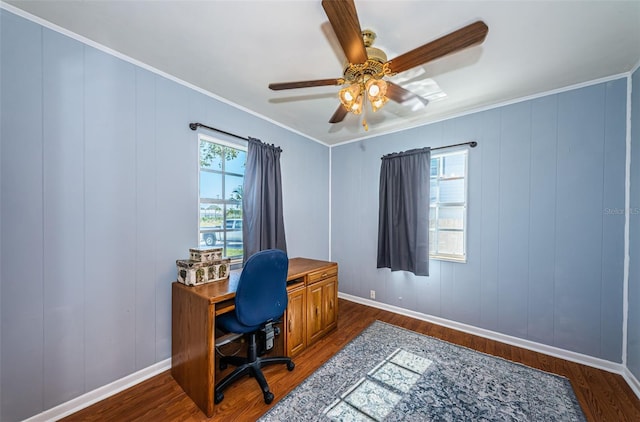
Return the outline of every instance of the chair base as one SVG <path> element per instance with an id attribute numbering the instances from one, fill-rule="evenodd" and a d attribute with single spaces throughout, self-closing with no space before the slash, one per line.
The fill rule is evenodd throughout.
<path id="1" fill-rule="evenodd" d="M 228 356 L 220 358 L 220 369 L 225 369 L 228 363 L 237 367 L 233 372 L 229 374 L 216 385 L 215 390 L 214 403 L 217 404 L 223 400 L 224 396 L 223 391 L 230 385 L 237 380 L 247 375 L 254 377 L 262 390 L 265 404 L 269 404 L 273 401 L 274 397 L 270 390 L 265 377 L 261 369 L 266 366 L 276 364 L 286 364 L 289 371 L 292 371 L 295 367 L 294 362 L 288 357 L 269 357 L 261 358 L 257 356 L 256 337 L 256 332 L 248 334 L 248 357 Z"/>

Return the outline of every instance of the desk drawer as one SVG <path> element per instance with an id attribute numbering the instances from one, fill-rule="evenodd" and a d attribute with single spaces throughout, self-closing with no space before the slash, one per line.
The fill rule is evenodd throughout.
<path id="1" fill-rule="evenodd" d="M 319 281 L 330 277 L 337 276 L 338 270 L 337 264 L 333 266 L 329 267 L 322 270 L 314 272 L 308 274 L 308 284 L 312 284 Z"/>

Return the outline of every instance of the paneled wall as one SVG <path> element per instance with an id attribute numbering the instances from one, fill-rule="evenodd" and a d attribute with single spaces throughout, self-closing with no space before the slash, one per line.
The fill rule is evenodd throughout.
<path id="1" fill-rule="evenodd" d="M 281 146 L 285 217 L 289 254 L 327 260 L 329 247 L 329 153 L 328 148 L 160 76 L 0 9 L 1 97 L 0 164 L 0 421 L 23 419 L 170 357 L 170 284 L 174 279 L 175 263 L 197 240 L 197 136 L 186 125 L 195 120 Z M 340 263 L 340 292 L 368 298 L 372 288 L 381 302 L 617 362 L 622 355 L 624 187 L 626 112 L 626 79 L 621 79 L 332 148 L 332 259 Z M 469 153 L 468 263 L 432 262 L 429 278 L 376 269 L 379 158 L 387 153 L 425 146 L 436 146 L 476 139 L 480 145 Z M 640 378 L 640 272 L 638 256 L 639 213 L 631 213 L 627 365 L 636 378 Z M 640 154 L 640 90 L 632 94 L 632 152 L 631 211 L 640 208 L 639 172 Z M 633 77 L 634 86 L 640 86 L 638 70 Z"/>
<path id="2" fill-rule="evenodd" d="M 290 255 L 327 259 L 329 224 L 327 200 L 329 196 L 329 149 L 184 86 L 0 9 L 2 109 L 0 157 L 0 297 L 1 330 L 0 335 L 0 421 L 12 421 L 24 419 L 170 357 L 170 284 L 175 278 L 175 260 L 185 257 L 189 247 L 197 246 L 198 190 L 197 134 L 188 128 L 188 122 L 198 121 L 246 136 L 252 136 L 281 146 L 285 224 Z"/>
<path id="3" fill-rule="evenodd" d="M 631 156 L 630 201 L 629 254 L 630 258 L 628 300 L 628 309 L 627 366 L 637 380 L 640 380 L 640 68 L 632 74 L 631 135 Z"/>
<path id="4" fill-rule="evenodd" d="M 518 103 L 364 141 L 345 144 L 332 149 L 332 258 L 340 263 L 340 292 L 369 299 L 369 290 L 376 290 L 376 301 L 611 361 L 622 363 L 626 114 L 627 78 L 612 81 Z M 378 194 L 380 157 L 385 154 L 419 147 L 448 145 L 473 140 L 479 141 L 478 147 L 469 151 L 467 264 L 430 260 L 430 277 L 417 277 L 410 273 L 376 269 Z"/>

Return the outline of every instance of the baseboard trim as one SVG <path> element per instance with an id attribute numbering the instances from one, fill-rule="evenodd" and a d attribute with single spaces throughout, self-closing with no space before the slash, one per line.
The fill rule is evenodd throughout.
<path id="1" fill-rule="evenodd" d="M 625 372 L 629 372 L 626 367 L 621 364 L 563 349 L 507 335 L 493 331 L 446 319 L 390 305 L 348 294 L 339 292 L 338 297 L 343 299 L 425 321 L 460 331 L 530 350 L 552 356 L 615 373 L 623 376 L 627 381 L 636 394 L 640 398 L 639 390 L 634 388 L 625 375 Z"/>
<path id="2" fill-rule="evenodd" d="M 68 401 L 25 420 L 24 422 L 35 422 L 54 421 L 63 418 L 126 389 L 141 382 L 159 374 L 171 368 L 171 358 L 162 361 L 110 383 Z"/>
<path id="3" fill-rule="evenodd" d="M 622 375 L 625 380 L 630 387 L 634 392 L 639 399 L 640 397 L 640 382 L 629 369 L 625 367 Z"/>

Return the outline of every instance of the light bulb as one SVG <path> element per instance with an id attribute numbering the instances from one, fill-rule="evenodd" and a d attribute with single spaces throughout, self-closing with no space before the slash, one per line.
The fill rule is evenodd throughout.
<path id="1" fill-rule="evenodd" d="M 380 79 L 370 78 L 366 83 L 366 88 L 368 97 L 370 101 L 374 101 L 381 97 L 385 95 L 387 90 L 387 84 L 384 80 Z"/>

